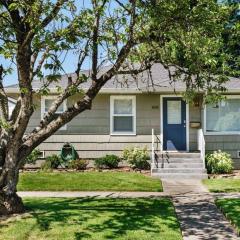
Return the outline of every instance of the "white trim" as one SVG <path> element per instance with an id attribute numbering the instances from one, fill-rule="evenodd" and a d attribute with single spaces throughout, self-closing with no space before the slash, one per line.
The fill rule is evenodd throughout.
<path id="1" fill-rule="evenodd" d="M 45 100 L 47 99 L 51 99 L 53 100 L 57 98 L 57 96 L 42 96 L 41 99 L 41 119 L 43 119 L 45 112 Z M 62 113 L 67 110 L 67 102 L 65 99 L 62 104 L 63 104 L 63 112 L 61 111 L 57 111 L 54 113 Z M 59 129 L 60 130 L 67 130 L 67 124 L 66 124 Z"/>
<path id="2" fill-rule="evenodd" d="M 110 135 L 118 135 L 116 136 L 123 135 L 136 135 L 136 96 L 124 95 L 113 95 L 111 96 L 110 97 Z M 132 101 L 132 105 L 133 109 L 132 110 L 132 114 L 124 114 L 124 116 L 131 116 L 133 117 L 133 131 L 131 132 L 116 132 L 114 131 L 113 116 L 123 116 L 122 114 L 114 114 L 114 100 L 116 100 L 117 99 L 131 99 Z"/>
<path id="3" fill-rule="evenodd" d="M 45 157 L 45 151 L 44 150 L 40 150 L 40 152 L 42 155 L 43 156 L 39 156 L 38 159 L 44 159 Z"/>
<path id="4" fill-rule="evenodd" d="M 182 98 L 182 95 L 177 94 L 175 95 L 168 95 L 162 94 L 164 95 L 160 95 L 160 139 L 162 144 L 161 145 L 161 151 L 163 151 L 163 98 L 178 98 L 178 97 Z M 189 151 L 189 105 L 190 104 L 186 103 L 186 151 Z"/>
<path id="5" fill-rule="evenodd" d="M 240 135 L 240 131 L 231 131 L 215 132 L 207 132 L 206 129 L 206 109 L 207 105 L 205 103 L 204 108 L 203 124 L 204 135 L 214 136 L 215 135 Z M 227 98 L 225 99 L 240 99 L 240 95 L 223 95 Z"/>

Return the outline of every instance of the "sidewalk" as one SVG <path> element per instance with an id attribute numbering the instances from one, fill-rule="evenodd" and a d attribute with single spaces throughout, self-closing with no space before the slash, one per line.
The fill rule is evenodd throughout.
<path id="1" fill-rule="evenodd" d="M 69 191 L 58 191 L 54 192 L 46 191 L 25 191 L 23 192 L 18 192 L 19 196 L 24 197 L 63 197 L 67 198 L 78 197 L 96 197 L 103 198 L 107 197 L 116 198 L 132 198 L 147 197 L 151 198 L 152 197 L 164 197 L 169 196 L 169 195 L 163 192 L 125 192 L 105 191 L 79 191 L 73 192 Z"/>

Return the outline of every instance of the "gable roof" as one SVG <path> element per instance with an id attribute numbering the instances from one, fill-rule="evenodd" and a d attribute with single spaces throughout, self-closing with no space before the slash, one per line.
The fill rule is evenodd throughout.
<path id="1" fill-rule="evenodd" d="M 182 92 L 186 90 L 186 86 L 184 82 L 180 80 L 173 82 L 171 82 L 169 77 L 168 70 L 164 68 L 162 64 L 154 64 L 151 69 L 151 77 L 149 76 L 149 72 L 145 71 L 141 73 L 136 77 L 129 75 L 125 75 L 119 74 L 114 77 L 107 82 L 103 87 L 100 92 L 103 93 L 130 93 L 153 92 Z M 76 78 L 76 74 L 65 74 L 67 75 L 62 75 L 60 80 L 56 83 L 52 83 L 48 86 L 51 92 L 55 92 L 58 86 L 66 87 L 68 82 L 68 78 L 70 75 L 73 79 Z M 236 78 L 230 77 L 228 82 L 224 85 L 228 90 L 230 92 L 240 93 L 240 78 Z M 43 81 L 39 80 L 34 80 L 32 83 L 33 90 L 37 90 L 43 86 Z M 19 91 L 19 85 L 15 84 L 6 87 L 6 91 L 10 93 Z M 91 84 L 91 81 L 88 81 L 81 84 L 80 86 L 83 90 L 87 90 Z M 100 74 L 105 72 L 111 67 L 109 66 L 101 69 Z M 82 72 L 87 75 L 91 73 L 86 70 Z"/>

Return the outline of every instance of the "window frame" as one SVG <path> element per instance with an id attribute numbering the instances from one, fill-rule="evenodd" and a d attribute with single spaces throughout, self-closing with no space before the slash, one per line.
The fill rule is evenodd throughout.
<path id="1" fill-rule="evenodd" d="M 59 96 L 44 96 L 42 97 L 41 98 L 41 119 L 43 119 L 45 112 L 46 114 L 45 109 L 46 105 L 45 104 L 45 100 L 49 99 L 52 100 L 57 100 L 55 99 Z M 60 114 L 67 110 L 67 102 L 65 99 L 62 104 L 63 104 L 63 111 L 57 111 L 54 113 L 59 114 Z M 67 124 L 66 124 L 59 129 L 60 130 L 67 130 Z"/>
<path id="2" fill-rule="evenodd" d="M 110 96 L 110 135 L 136 135 L 136 96 L 124 95 L 120 95 L 116 96 Z M 114 131 L 114 116 L 129 116 L 133 117 L 133 131 L 129 132 L 120 132 Z M 132 100 L 132 114 L 114 114 L 114 101 L 117 100 Z"/>
<path id="3" fill-rule="evenodd" d="M 205 104 L 204 107 L 204 135 L 211 135 L 209 136 L 214 135 L 212 136 L 217 135 L 240 135 L 240 131 L 230 131 L 214 132 L 209 132 L 206 130 L 207 112 L 207 104 Z M 238 95 L 225 95 L 226 99 L 239 99 L 240 101 L 240 96 Z"/>

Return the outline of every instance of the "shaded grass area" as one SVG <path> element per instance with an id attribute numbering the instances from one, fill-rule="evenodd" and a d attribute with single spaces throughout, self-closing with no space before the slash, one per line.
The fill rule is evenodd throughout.
<path id="1" fill-rule="evenodd" d="M 18 191 L 153 191 L 155 192 L 162 191 L 162 187 L 160 179 L 154 179 L 148 176 L 143 175 L 139 173 L 113 172 L 67 172 L 53 173 L 35 172 L 30 173 L 21 173 L 18 186 Z"/>
<path id="2" fill-rule="evenodd" d="M 234 225 L 238 232 L 239 235 L 240 231 L 240 199 L 218 199 L 217 201 L 216 199 L 216 204 L 222 211 L 226 217 L 230 222 Z"/>
<path id="3" fill-rule="evenodd" d="M 71 198 L 26 198 L 24 201 L 30 213 L 24 216 L 20 219 L 13 218 L 4 222 L 0 222 L 0 233 L 1 239 L 10 240 L 16 239 L 19 240 L 31 239 L 32 240 L 36 239 L 41 240 L 46 239 L 51 240 L 55 239 L 68 240 L 90 239 L 95 240 L 111 239 L 124 240 L 156 240 L 175 240 L 182 239 L 178 221 L 175 214 L 173 205 L 170 200 L 165 198 L 151 199 L 147 198 L 129 199 L 121 199 Z"/>
<path id="4" fill-rule="evenodd" d="M 206 179 L 202 181 L 208 188 L 210 192 L 240 192 L 240 179 Z"/>

